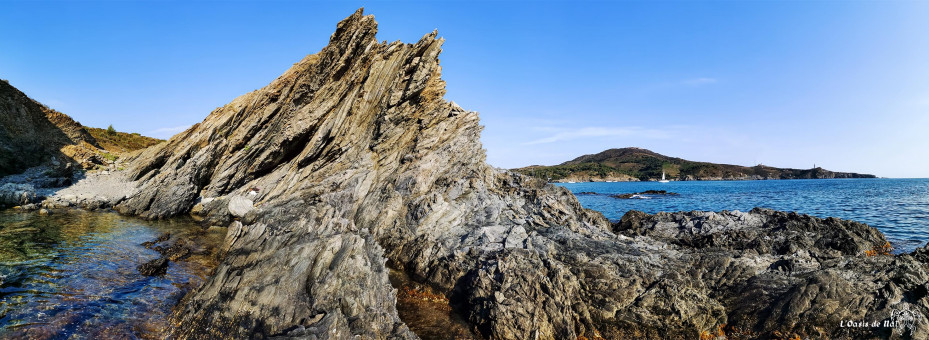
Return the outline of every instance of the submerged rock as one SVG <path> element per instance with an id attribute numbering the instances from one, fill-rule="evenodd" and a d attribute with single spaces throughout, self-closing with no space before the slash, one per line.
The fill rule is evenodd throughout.
<path id="1" fill-rule="evenodd" d="M 169 263 L 168 259 L 164 257 L 161 257 L 156 259 L 149 261 L 138 266 L 137 269 L 142 275 L 151 276 L 158 276 L 166 274 Z"/>
<path id="2" fill-rule="evenodd" d="M 168 232 L 163 232 L 165 233 L 160 234 L 157 238 L 151 241 L 147 241 L 142 243 L 141 245 L 145 247 L 150 249 L 155 245 L 162 242 L 168 241 L 172 236 L 172 234 Z"/>
<path id="3" fill-rule="evenodd" d="M 177 261 L 185 259 L 189 256 L 197 253 L 200 248 L 195 242 L 190 240 L 186 237 L 174 236 L 173 238 L 171 233 L 163 233 L 157 238 L 151 241 L 143 242 L 141 245 L 147 248 L 154 250 L 170 261 Z"/>

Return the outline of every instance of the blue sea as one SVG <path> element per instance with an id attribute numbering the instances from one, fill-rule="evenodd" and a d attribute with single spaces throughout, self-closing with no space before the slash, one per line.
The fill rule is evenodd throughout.
<path id="1" fill-rule="evenodd" d="M 706 211 L 738 210 L 747 211 L 757 207 L 796 212 L 821 217 L 836 217 L 865 223 L 882 231 L 898 251 L 909 251 L 926 244 L 929 239 L 929 179 L 823 179 L 819 180 L 720 181 L 676 181 L 668 183 L 643 182 L 587 183 L 568 183 L 558 184 L 574 192 L 584 207 L 602 212 L 610 220 L 619 220 L 628 210 L 639 210 L 648 213 L 701 210 Z M 646 195 L 647 199 L 617 199 L 607 195 L 642 192 L 647 190 L 664 190 L 681 194 L 676 196 L 654 196 Z M 578 194 L 584 192 L 593 192 L 598 194 Z"/>

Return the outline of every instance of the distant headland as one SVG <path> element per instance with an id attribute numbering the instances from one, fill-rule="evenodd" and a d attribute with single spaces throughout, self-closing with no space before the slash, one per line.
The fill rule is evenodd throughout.
<path id="1" fill-rule="evenodd" d="M 810 169 L 779 168 L 761 165 L 750 167 L 735 165 L 693 161 L 662 155 L 643 148 L 628 147 L 628 148 L 609 149 L 596 154 L 584 155 L 558 165 L 548 166 L 534 165 L 511 170 L 527 175 L 545 179 L 554 182 L 597 182 L 620 181 L 655 181 L 662 178 L 663 172 L 668 179 L 682 181 L 705 180 L 756 180 L 801 179 L 864 178 L 876 178 L 876 175 L 829 171 L 818 167 Z"/>

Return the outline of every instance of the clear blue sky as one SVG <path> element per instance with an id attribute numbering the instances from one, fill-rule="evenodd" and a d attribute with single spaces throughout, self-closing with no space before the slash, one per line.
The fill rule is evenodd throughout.
<path id="1" fill-rule="evenodd" d="M 270 82 L 300 58 L 324 47 L 337 22 L 362 6 L 379 21 L 379 40 L 414 42 L 435 28 L 446 40 L 441 58 L 449 99 L 480 113 L 485 128 L 482 139 L 492 165 L 509 168 L 534 164 L 554 164 L 613 147 L 635 146 L 686 159 L 738 164 L 809 168 L 815 164 L 831 170 L 865 172 L 888 177 L 929 177 L 929 2 L 723 2 L 555 2 L 408 2 L 120 2 L 0 2 L 0 77 L 42 102 L 88 125 L 165 137 L 203 119 L 211 110 Z"/>

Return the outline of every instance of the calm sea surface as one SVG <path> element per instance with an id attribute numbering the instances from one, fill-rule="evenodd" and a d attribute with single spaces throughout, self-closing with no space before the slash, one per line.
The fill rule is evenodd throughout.
<path id="1" fill-rule="evenodd" d="M 181 220 L 154 222 L 124 217 L 114 213 L 71 211 L 45 216 L 34 213 L 20 213 L 0 210 L 0 338 L 55 339 L 110 339 L 163 338 L 171 309 L 186 291 L 199 285 L 215 265 L 213 256 L 195 255 L 184 261 L 171 262 L 166 275 L 157 277 L 142 276 L 135 268 L 141 263 L 159 257 L 158 253 L 139 245 L 167 231 L 179 236 L 198 229 L 195 224 Z M 210 232 L 198 235 L 203 244 L 214 246 L 221 242 L 223 235 Z"/>
<path id="2" fill-rule="evenodd" d="M 577 183 L 559 184 L 574 192 L 584 207 L 602 212 L 608 219 L 617 220 L 630 210 L 639 210 L 649 213 L 699 210 L 708 211 L 734 210 L 747 211 L 755 207 L 761 207 L 785 211 L 792 211 L 822 217 L 837 217 L 866 223 L 883 231 L 897 249 L 908 251 L 926 244 L 929 239 L 929 179 L 830 179 L 824 180 L 721 181 L 698 181 L 661 183 L 653 182 Z M 607 196 L 613 194 L 642 192 L 646 190 L 665 190 L 681 194 L 677 196 L 650 196 L 646 199 L 619 199 Z M 599 194 L 579 194 L 584 192 L 594 192 Z"/>

